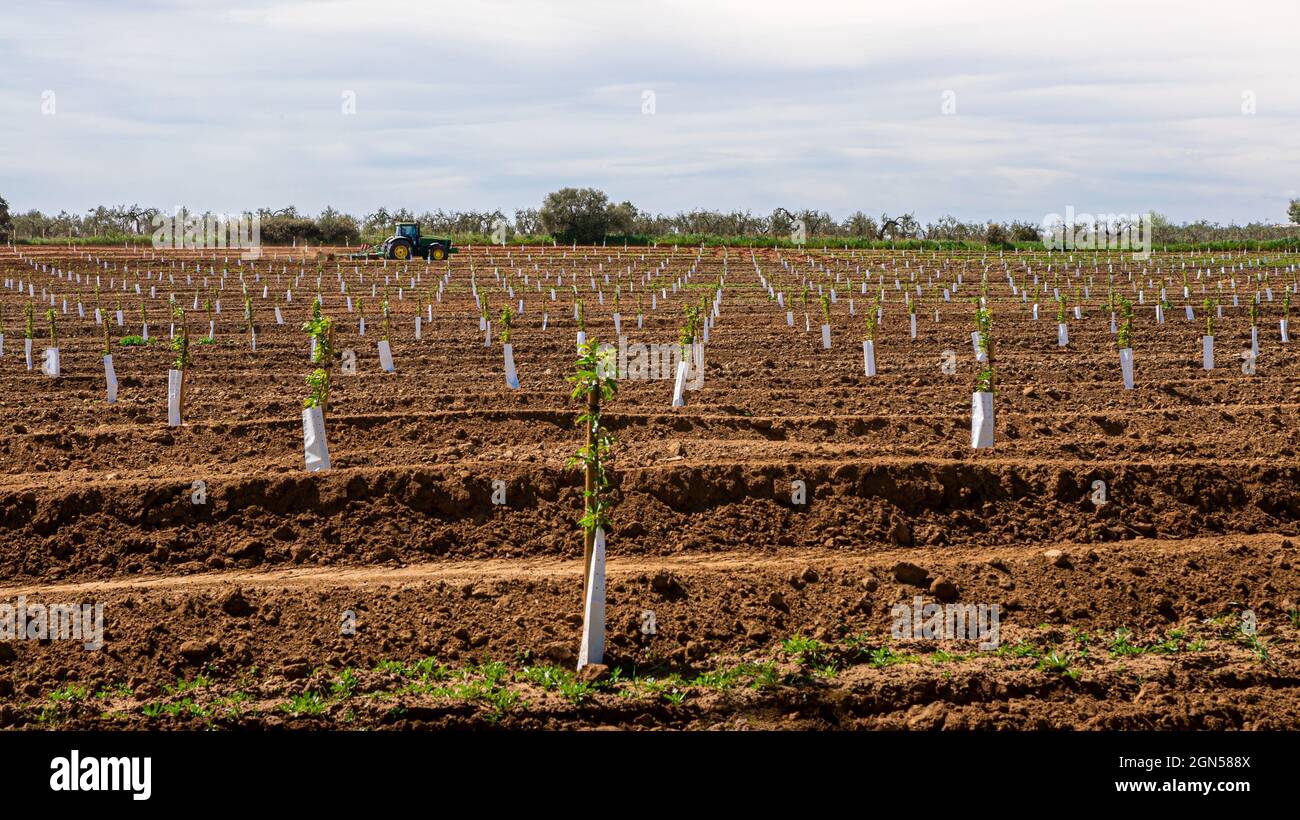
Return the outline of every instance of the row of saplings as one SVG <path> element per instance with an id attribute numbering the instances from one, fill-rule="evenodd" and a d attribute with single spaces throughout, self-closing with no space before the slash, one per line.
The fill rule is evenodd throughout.
<path id="1" fill-rule="evenodd" d="M 311 317 L 303 326 L 311 340 L 311 361 L 319 366 L 307 379 L 311 391 L 303 416 L 305 459 L 307 470 L 328 469 L 330 463 L 323 419 L 329 396 L 329 365 L 340 356 L 334 345 L 334 321 L 322 315 L 320 300 L 314 300 Z M 994 439 L 992 320 L 986 297 L 974 299 L 976 328 L 971 335 L 978 367 L 972 399 L 971 434 L 972 448 L 991 447 Z M 703 346 L 696 339 L 708 340 L 708 327 L 718 315 L 722 289 L 714 286 L 712 299 L 702 296 L 700 308 L 689 304 L 686 309 L 687 322 L 681 333 L 681 357 L 674 385 L 673 406 L 683 406 L 688 372 L 692 365 L 703 371 Z M 173 315 L 179 322 L 179 333 L 174 326 L 171 347 L 177 356 L 168 372 L 168 425 L 177 427 L 182 423 L 187 372 L 191 364 L 190 339 L 184 309 L 173 308 Z M 1124 389 L 1134 388 L 1134 368 L 1132 342 L 1134 309 L 1130 299 L 1118 299 L 1119 323 L 1112 314 L 1112 332 L 1116 333 Z M 506 305 L 501 311 L 501 334 L 507 387 L 519 389 L 510 336 L 515 312 Z M 867 377 L 876 376 L 875 335 L 880 313 L 877 302 L 864 313 L 865 335 L 863 341 L 864 370 Z M 41 369 L 48 376 L 57 378 L 61 373 L 56 310 L 45 311 L 51 346 L 45 349 Z M 110 347 L 109 322 L 96 311 L 96 318 L 103 328 L 102 356 L 109 404 L 117 402 L 118 386 Z M 1202 339 L 1203 368 L 1214 369 L 1214 326 L 1222 308 L 1215 300 L 1204 300 L 1206 331 Z M 1243 353 L 1242 372 L 1253 375 L 1258 346 L 1259 295 L 1248 305 L 1251 322 L 1251 349 Z M 25 306 L 25 352 L 28 370 L 34 369 L 35 307 L 30 301 Z M 385 310 L 385 328 L 378 345 L 381 367 L 389 373 L 394 369 Z M 587 344 L 581 301 L 575 303 L 579 350 Z M 1291 293 L 1288 288 L 1283 297 L 1284 316 L 1280 326 L 1282 342 L 1288 342 L 1288 321 Z M 1067 344 L 1063 302 L 1058 305 L 1058 338 L 1061 345 Z M 830 313 L 827 296 L 821 296 L 823 312 Z M 0 356 L 3 352 L 4 337 L 0 333 Z"/>

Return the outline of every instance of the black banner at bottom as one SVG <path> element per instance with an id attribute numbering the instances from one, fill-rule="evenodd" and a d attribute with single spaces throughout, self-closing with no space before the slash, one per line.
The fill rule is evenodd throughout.
<path id="1" fill-rule="evenodd" d="M 1291 794 L 1291 734 L 1123 734 L 727 733 L 596 732 L 590 733 L 105 733 L 13 732 L 0 734 L 7 794 L 43 807 L 202 808 L 284 805 L 299 809 L 315 805 L 334 808 L 351 801 L 418 800 L 466 793 L 489 797 L 493 808 L 537 803 L 539 796 L 615 795 L 625 788 L 648 797 L 663 790 L 690 795 L 694 810 L 715 801 L 724 808 L 825 787 L 972 799 L 980 796 L 1055 801 L 1060 805 L 1196 799 L 1222 806 Z"/>

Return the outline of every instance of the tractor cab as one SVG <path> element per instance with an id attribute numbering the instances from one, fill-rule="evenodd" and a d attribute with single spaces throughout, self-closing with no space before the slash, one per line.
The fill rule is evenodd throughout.
<path id="1" fill-rule="evenodd" d="M 420 236 L 420 229 L 418 223 L 398 223 L 396 230 L 396 235 L 407 238 L 413 243 L 418 243 Z"/>

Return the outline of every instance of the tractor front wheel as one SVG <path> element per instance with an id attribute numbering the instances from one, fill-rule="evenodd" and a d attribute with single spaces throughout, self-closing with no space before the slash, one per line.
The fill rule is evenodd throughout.
<path id="1" fill-rule="evenodd" d="M 446 250 L 442 245 L 438 244 L 430 245 L 429 256 L 430 260 L 440 261 L 445 259 L 447 255 Z"/>

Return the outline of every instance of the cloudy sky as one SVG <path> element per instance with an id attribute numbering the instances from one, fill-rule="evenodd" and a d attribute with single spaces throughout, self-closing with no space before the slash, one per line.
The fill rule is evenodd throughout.
<path id="1" fill-rule="evenodd" d="M 6 3 L 0 14 L 0 192 L 15 210 L 84 210 L 98 204 L 186 205 L 226 212 L 290 204 L 312 213 L 328 205 L 359 214 L 382 205 L 422 210 L 532 207 L 559 186 L 594 186 L 647 210 L 819 208 L 834 214 L 914 211 L 924 222 L 948 213 L 963 219 L 1041 219 L 1045 213 L 1158 211 L 1176 220 L 1284 221 L 1287 199 L 1300 195 L 1300 6 L 1296 0 L 1090 2 L 915 0 L 900 3 L 742 0 L 549 0 L 445 3 L 392 0 L 54 2 Z"/>

